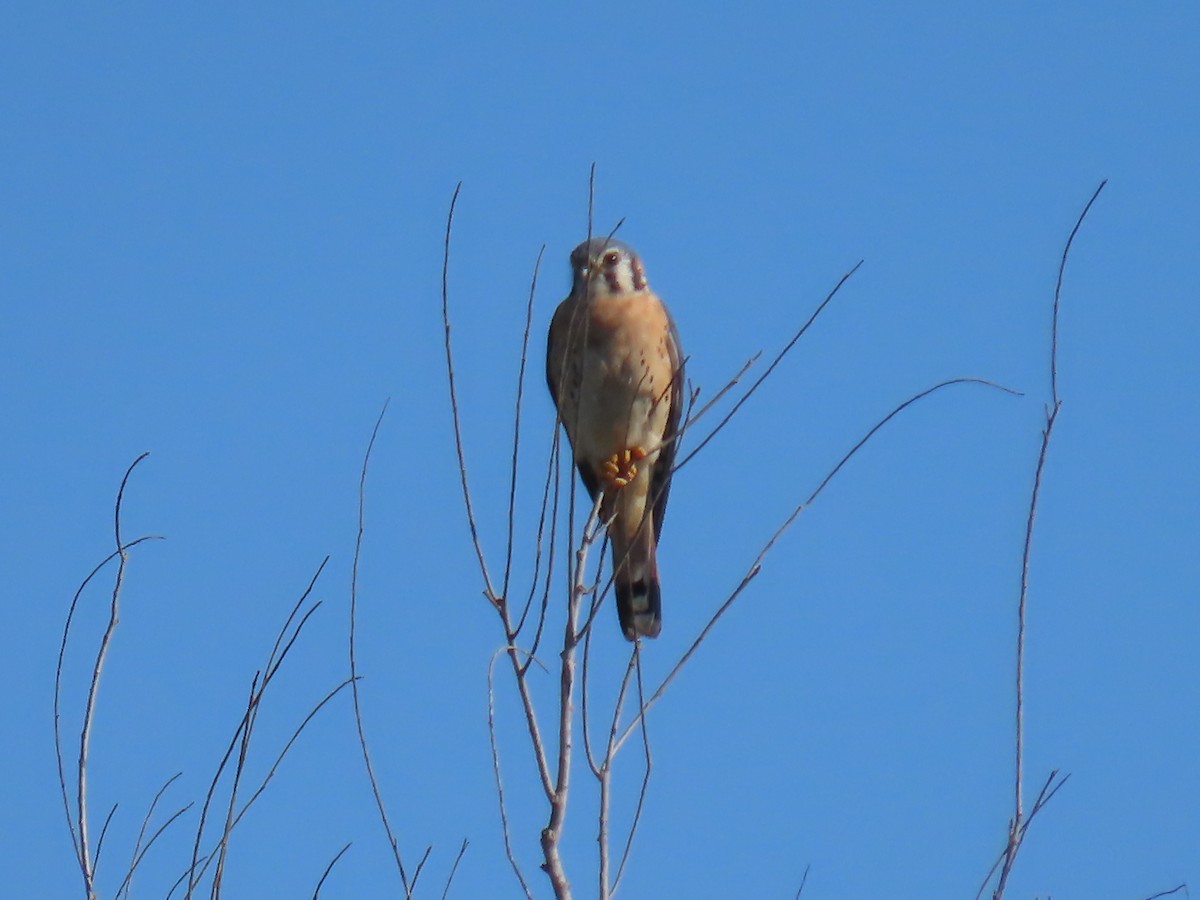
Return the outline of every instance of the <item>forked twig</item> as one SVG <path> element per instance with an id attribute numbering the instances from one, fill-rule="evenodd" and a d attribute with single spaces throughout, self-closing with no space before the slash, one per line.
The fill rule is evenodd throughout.
<path id="1" fill-rule="evenodd" d="M 123 893 L 127 892 L 128 886 L 131 882 L 133 872 L 137 865 L 141 854 L 142 844 L 151 819 L 159 801 L 165 792 L 183 773 L 177 772 L 162 785 L 155 794 L 143 819 L 132 851 L 130 864 L 124 880 L 114 895 L 115 900 L 120 900 Z"/>
<path id="2" fill-rule="evenodd" d="M 245 746 L 248 739 L 246 732 L 253 730 L 258 708 L 268 687 L 272 682 L 308 620 L 320 605 L 319 601 L 313 604 L 292 629 L 292 623 L 311 593 L 320 574 L 329 560 L 325 557 L 278 633 L 264 671 L 256 673 L 250 699 L 211 781 L 201 808 L 193 849 L 191 864 L 184 875 L 187 881 L 186 899 L 192 897 L 204 872 L 213 860 L 212 854 L 206 855 L 202 865 L 199 850 L 207 820 L 208 810 L 212 803 L 221 777 L 235 749 Z M 222 847 L 227 843 L 232 826 L 227 818 L 218 846 Z M 240 769 L 244 762 L 244 754 L 239 754 L 239 762 L 234 771 L 235 786 L 240 777 Z M 219 894 L 220 878 L 214 875 L 212 891 Z"/>
<path id="3" fill-rule="evenodd" d="M 68 824 L 88 899 L 95 897 L 94 886 L 95 860 L 92 856 L 89 844 L 87 772 L 88 754 L 100 679 L 109 646 L 119 618 L 119 601 L 129 550 L 146 540 L 161 539 L 161 536 L 144 536 L 126 544 L 121 537 L 121 515 L 124 492 L 134 468 L 150 454 L 142 453 L 128 467 L 121 481 L 114 507 L 114 528 L 117 548 L 92 570 L 79 586 L 70 605 L 64 626 L 56 667 L 53 705 L 55 750 L 59 781 Z M 62 677 L 68 640 L 76 609 L 86 587 L 108 562 L 115 558 L 120 560 L 111 595 L 109 618 L 94 663 L 81 726 L 77 765 L 76 806 L 73 814 L 67 788 L 61 730 Z"/>

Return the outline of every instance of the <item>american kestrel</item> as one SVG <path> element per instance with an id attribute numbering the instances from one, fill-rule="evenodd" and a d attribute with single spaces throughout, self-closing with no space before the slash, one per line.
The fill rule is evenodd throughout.
<path id="1" fill-rule="evenodd" d="M 648 285 L 641 260 L 632 247 L 612 238 L 594 238 L 577 246 L 570 257 L 574 281 L 570 295 L 557 307 L 548 332 L 547 383 L 569 438 L 577 468 L 593 501 L 603 491 L 601 510 L 612 544 L 615 595 L 620 626 L 627 639 L 658 636 L 661 628 L 661 597 L 656 548 L 666 509 L 683 402 L 683 360 L 677 330 L 664 304 Z"/>

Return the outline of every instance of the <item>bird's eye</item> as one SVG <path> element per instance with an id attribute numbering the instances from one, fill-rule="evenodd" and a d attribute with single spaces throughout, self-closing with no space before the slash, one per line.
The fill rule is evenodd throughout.
<path id="1" fill-rule="evenodd" d="M 615 266 L 619 260 L 619 253 L 616 251 L 608 251 L 603 257 L 603 262 L 605 266 L 610 267 Z"/>

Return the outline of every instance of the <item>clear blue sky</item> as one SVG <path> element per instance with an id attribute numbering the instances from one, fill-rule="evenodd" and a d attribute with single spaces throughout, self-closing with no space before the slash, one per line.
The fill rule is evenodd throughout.
<path id="1" fill-rule="evenodd" d="M 588 165 L 597 162 L 597 229 L 619 220 L 678 322 L 694 381 L 711 394 L 754 349 L 774 350 L 856 260 L 866 263 L 773 379 L 676 482 L 662 545 L 665 629 L 645 654 L 649 678 L 677 658 L 779 522 L 869 426 L 902 399 L 946 377 L 980 375 L 1025 392 L 1023 399 L 965 386 L 929 398 L 876 436 L 801 518 L 650 719 L 655 767 L 625 897 L 792 897 L 808 864 L 807 898 L 971 897 L 1002 844 L 1011 803 L 1012 659 L 1021 540 L 1048 385 L 1049 306 L 1062 242 L 1100 178 L 1111 179 L 1077 240 L 1066 278 L 1060 353 L 1061 415 L 1047 471 L 1031 572 L 1027 726 L 1029 789 L 1055 767 L 1073 776 L 1031 830 L 1009 897 L 1139 898 L 1200 877 L 1200 576 L 1198 438 L 1200 13 L 1194 4 L 927 5 L 904 13 L 892 5 L 511 4 L 235 4 L 9 8 L 0 35 L 0 510 L 0 594 L 5 615 L 0 896 L 81 896 L 52 760 L 51 689 L 62 620 L 77 583 L 111 548 L 111 502 L 124 467 L 149 450 L 126 495 L 126 533 L 168 537 L 134 552 L 97 714 L 92 765 L 94 824 L 119 800 L 99 879 L 110 897 L 150 797 L 177 770 L 164 809 L 201 798 L 277 628 L 326 553 L 332 557 L 313 595 L 323 601 L 266 703 L 249 769 L 259 776 L 306 710 L 342 677 L 359 464 L 379 407 L 390 397 L 370 475 L 360 601 L 362 691 L 377 768 L 409 864 L 431 843 L 425 896 L 437 896 L 461 839 L 470 839 L 453 897 L 518 896 L 501 843 L 487 742 L 485 670 L 503 636 L 483 601 L 459 498 L 443 371 L 438 288 L 447 200 L 463 180 L 450 278 L 469 461 L 491 562 L 500 562 L 510 407 L 529 274 L 542 243 L 547 255 L 536 296 L 521 520 L 528 523 L 553 414 L 539 374 L 544 327 L 568 285 L 566 254 L 586 233 Z M 394 897 L 397 884 L 359 758 L 349 705 L 342 697 L 315 720 L 233 839 L 228 896 L 308 896 L 332 854 L 352 840 L 322 896 Z M 499 711 L 518 853 L 541 896 L 537 835 L 545 817 L 508 686 Z M 110 581 L 86 593 L 67 672 L 66 732 L 75 732 Z M 581 768 L 565 841 L 580 897 L 593 892 L 593 788 Z M 191 853 L 192 813 L 148 857 L 135 888 L 162 897 Z M 606 609 L 595 652 L 616 666 L 627 651 Z M 638 770 L 632 752 L 618 770 L 622 817 Z"/>

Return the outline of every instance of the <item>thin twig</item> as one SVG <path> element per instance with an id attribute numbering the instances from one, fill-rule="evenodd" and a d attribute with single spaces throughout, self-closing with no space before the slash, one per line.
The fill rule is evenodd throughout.
<path id="1" fill-rule="evenodd" d="M 219 900 L 233 825 L 237 796 L 249 751 L 249 745 L 256 718 L 257 701 L 256 696 L 261 673 L 256 673 L 252 680 L 245 721 L 238 747 L 238 755 L 229 792 L 225 820 L 215 855 L 216 865 L 210 892 L 211 900 Z"/>
<path id="2" fill-rule="evenodd" d="M 134 469 L 150 453 L 144 452 L 131 463 L 121 481 L 114 508 L 114 527 L 116 550 L 119 561 L 111 596 L 109 620 L 104 631 L 93 668 L 80 733 L 77 775 L 77 823 L 79 831 L 79 859 L 88 900 L 94 897 L 94 864 L 89 848 L 87 769 L 89 746 L 101 675 L 111 641 L 119 620 L 119 602 L 128 556 L 127 547 L 121 537 L 121 510 L 125 488 Z M 66 638 L 64 631 L 64 647 Z"/>
<path id="3" fill-rule="evenodd" d="M 612 893 L 616 893 L 620 885 L 628 861 L 630 857 L 634 838 L 642 815 L 652 769 L 652 757 L 645 717 L 642 717 L 639 731 L 642 736 L 643 758 L 644 763 L 643 774 L 635 810 L 612 888 Z M 635 645 L 637 685 L 639 709 L 644 708 L 645 700 L 639 645 Z"/>
<path id="4" fill-rule="evenodd" d="M 486 586 L 487 596 L 495 604 L 497 596 L 492 586 L 478 532 L 469 488 L 458 405 L 451 340 L 451 327 L 449 315 L 449 299 L 448 278 L 451 234 L 455 208 L 462 185 L 461 180 L 456 186 L 450 202 L 445 232 L 442 277 L 442 310 L 444 333 L 444 343 L 455 444 L 465 508 L 472 540 L 481 574 Z"/>
<path id="5" fill-rule="evenodd" d="M 1019 392 L 980 378 L 957 378 L 944 381 L 905 400 L 881 419 L 843 456 L 805 500 L 796 506 L 763 546 L 733 591 L 711 617 L 685 653 L 679 659 L 626 728 L 618 742 L 618 749 L 628 739 L 634 728 L 649 709 L 662 695 L 666 688 L 696 651 L 720 619 L 759 572 L 764 558 L 804 509 L 811 505 L 833 478 L 866 443 L 885 425 L 909 406 L 939 390 L 956 384 L 977 384 L 1019 396 Z"/>
<path id="6" fill-rule="evenodd" d="M 187 882 L 185 897 L 189 900 L 194 893 L 200 878 L 213 858 L 210 854 L 201 867 L 199 850 L 207 819 L 208 810 L 212 802 L 220 779 L 234 751 L 242 743 L 244 731 L 253 727 L 256 711 L 269 685 L 276 675 L 308 620 L 320 605 L 317 601 L 300 619 L 291 632 L 291 636 L 285 642 L 284 637 L 300 609 L 309 597 L 321 572 L 328 561 L 327 556 L 321 563 L 277 635 L 268 663 L 266 672 L 239 722 L 211 781 L 201 808 L 197 830 L 193 845 L 192 861 L 185 875 Z"/>
<path id="7" fill-rule="evenodd" d="M 532 322 L 533 301 L 535 295 L 538 275 L 545 248 L 543 243 L 535 262 L 529 290 L 521 348 L 514 412 L 513 440 L 508 505 L 505 563 L 500 600 L 507 606 L 512 560 L 513 556 L 517 477 L 519 457 L 522 403 L 524 394 L 525 374 L 528 357 L 528 348 Z"/>
<path id="8" fill-rule="evenodd" d="M 1180 891 L 1184 892 L 1185 896 L 1190 896 L 1186 882 L 1178 885 L 1171 889 L 1160 892 L 1144 899 L 1147 900 L 1154 900 L 1174 894 Z"/>
<path id="9" fill-rule="evenodd" d="M 313 707 L 299 724 L 277 755 L 275 760 L 255 790 L 232 818 L 218 845 L 227 842 L 229 834 L 238 826 L 253 804 L 259 799 L 275 776 L 281 764 L 302 733 L 321 709 L 336 697 L 350 682 L 349 678 L 332 689 L 319 701 Z M 215 857 L 210 854 L 200 858 L 201 863 L 196 871 L 196 881 L 202 878 L 209 864 Z M 261 696 L 262 686 L 258 692 Z"/>
<path id="10" fill-rule="evenodd" d="M 845 283 L 864 264 L 861 260 L 842 276 L 833 288 L 806 321 L 793 335 L 788 342 L 776 355 L 764 371 L 738 400 L 716 426 L 674 467 L 674 471 L 678 471 L 718 434 L 768 377 L 807 331 Z M 706 412 L 720 395 L 712 400 L 698 412 L 695 418 L 698 418 Z M 742 368 L 743 373 L 757 356 Z M 740 371 L 734 382 L 741 377 Z"/>
<path id="11" fill-rule="evenodd" d="M 67 645 L 76 610 L 83 593 L 91 581 L 109 562 L 121 555 L 122 549 L 126 552 L 144 541 L 164 539 L 160 536 L 148 535 L 139 538 L 112 552 L 93 568 L 76 589 L 65 620 L 56 666 L 53 702 L 54 738 L 59 784 L 67 821 L 77 859 L 81 860 L 77 828 L 67 788 L 61 726 L 62 683 Z"/>
<path id="12" fill-rule="evenodd" d="M 810 871 L 810 865 L 806 865 L 802 877 L 801 881 L 795 896 L 795 900 L 799 900 L 804 890 Z"/>
<path id="13" fill-rule="evenodd" d="M 130 864 L 125 879 L 114 896 L 115 900 L 120 900 L 123 893 L 127 894 L 131 879 L 132 873 L 137 864 L 143 841 L 151 819 L 159 801 L 169 786 L 181 776 L 182 772 L 177 772 L 162 785 L 155 794 L 143 819 L 132 851 Z"/>
<path id="14" fill-rule="evenodd" d="M 119 887 L 115 896 L 119 898 L 123 892 L 126 897 L 130 895 L 132 878 L 137 868 L 156 841 L 171 825 L 193 806 L 195 802 L 189 802 L 171 814 L 163 824 L 159 826 L 138 854 L 129 868 L 122 883 Z M 181 882 L 182 878 L 175 885 L 177 886 Z"/>
<path id="15" fill-rule="evenodd" d="M 102 826 L 96 845 L 94 856 L 94 871 L 98 870 L 101 859 L 105 836 L 107 835 L 109 826 L 114 816 L 119 805 L 118 803 L 114 803 L 107 815 Z"/>
<path id="16" fill-rule="evenodd" d="M 360 677 L 358 672 L 356 650 L 358 572 L 365 526 L 365 488 L 370 459 L 389 401 L 385 401 L 372 431 L 362 462 L 358 491 L 358 511 L 357 528 L 351 575 L 348 649 L 353 710 L 359 743 L 365 767 L 378 813 L 401 880 L 406 898 L 411 898 L 416 882 L 415 872 L 411 883 L 405 869 L 395 834 L 387 815 L 381 790 L 375 774 L 367 742 L 358 684 Z"/>
<path id="17" fill-rule="evenodd" d="M 447 900 L 453 880 L 459 865 L 469 845 L 468 840 L 464 838 L 461 845 L 458 853 L 450 870 L 442 896 L 442 900 Z"/>
<path id="18" fill-rule="evenodd" d="M 494 668 L 497 657 L 505 648 L 494 653 L 488 667 L 487 681 L 488 693 L 488 733 L 501 820 L 504 845 L 507 858 L 528 900 L 533 900 L 533 895 L 516 860 L 512 844 L 507 812 L 495 724 Z M 523 679 L 524 675 L 518 674 L 518 679 Z"/>
<path id="19" fill-rule="evenodd" d="M 569 793 L 571 761 L 573 741 L 573 697 L 575 674 L 575 660 L 578 637 L 577 625 L 580 607 L 585 590 L 583 582 L 589 541 L 585 538 L 575 552 L 575 560 L 571 575 L 571 592 L 564 629 L 563 648 L 561 656 L 558 727 L 558 763 L 552 796 L 549 821 L 541 836 L 544 862 L 542 867 L 549 877 L 557 900 L 570 900 L 571 887 L 564 868 L 559 848 Z M 582 531 L 586 537 L 599 515 L 603 494 L 599 493 Z"/>
<path id="20" fill-rule="evenodd" d="M 347 852 L 351 845 L 349 842 L 341 848 L 337 854 L 333 857 L 324 870 L 314 890 L 313 900 L 319 900 L 320 891 L 333 868 L 343 855 Z"/>
<path id="21" fill-rule="evenodd" d="M 1062 288 L 1066 265 L 1074 239 L 1089 211 L 1107 182 L 1103 180 L 1094 191 L 1072 228 L 1061 255 L 1053 298 L 1050 349 L 1050 401 L 1046 409 L 1046 418 L 1036 465 L 1025 530 L 1017 611 L 1016 669 L 1015 678 L 1014 805 L 1004 857 L 993 896 L 994 900 L 1001 900 L 1022 841 L 1024 816 L 1022 795 L 1024 776 L 1024 666 L 1029 572 L 1035 520 L 1039 502 L 1043 474 L 1053 431 L 1062 403 L 1058 390 L 1057 360 L 1058 350 L 1058 325 Z"/>
<path id="22" fill-rule="evenodd" d="M 609 875 L 610 860 L 609 847 L 609 833 L 611 800 L 612 768 L 615 759 L 614 744 L 625 697 L 638 660 L 639 643 L 635 641 L 614 704 L 611 722 L 605 747 L 605 756 L 595 772 L 599 785 L 598 833 L 599 862 L 598 871 L 600 900 L 606 900 L 610 896 L 611 886 Z M 585 715 L 580 723 L 585 736 L 590 726 Z"/>

